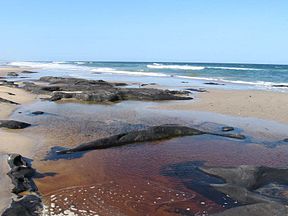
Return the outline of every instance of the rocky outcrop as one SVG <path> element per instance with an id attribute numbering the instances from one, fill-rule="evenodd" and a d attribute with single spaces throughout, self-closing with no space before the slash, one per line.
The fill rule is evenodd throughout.
<path id="1" fill-rule="evenodd" d="M 288 183 L 288 168 L 278 168 L 247 166 L 240 166 L 233 168 L 208 168 L 199 168 L 206 173 L 224 180 L 225 184 L 215 184 L 211 185 L 217 190 L 225 194 L 243 204 L 244 206 L 239 207 L 225 211 L 215 215 L 219 216 L 228 216 L 237 215 L 241 216 L 252 215 L 288 215 L 288 210 L 286 206 L 288 203 L 288 197 L 285 193 Z"/>
<path id="2" fill-rule="evenodd" d="M 0 86 L 4 86 L 13 87 L 17 88 L 18 86 L 18 84 L 14 83 L 16 82 L 4 80 L 0 80 Z"/>
<path id="3" fill-rule="evenodd" d="M 287 216 L 288 214 L 288 208 L 285 206 L 280 204 L 274 203 L 257 203 L 259 204 L 255 204 L 238 207 L 226 210 L 226 211 L 216 214 L 211 215 L 213 216 Z"/>
<path id="4" fill-rule="evenodd" d="M 18 154 L 11 154 L 8 159 L 8 163 L 11 169 L 8 174 L 12 181 L 12 184 L 15 186 L 12 191 L 13 193 L 18 194 L 25 191 L 32 191 L 34 192 L 38 190 L 35 187 L 33 180 L 32 182 L 32 177 L 35 173 L 35 171 L 30 165 L 27 160 L 20 155 Z"/>
<path id="5" fill-rule="evenodd" d="M 10 167 L 10 171 L 9 171 L 8 175 L 11 179 L 14 186 L 12 192 L 18 196 L 12 200 L 10 207 L 5 210 L 2 216 L 13 216 L 17 215 L 30 216 L 37 216 L 41 215 L 43 208 L 42 200 L 37 192 L 37 188 L 34 183 L 32 179 L 36 172 L 31 166 L 28 159 L 25 158 L 18 154 L 11 154 L 8 159 L 8 163 Z M 23 191 L 24 195 L 21 194 Z"/>
<path id="6" fill-rule="evenodd" d="M 70 153 L 86 151 L 114 147 L 129 144 L 141 142 L 156 141 L 166 139 L 183 136 L 192 136 L 196 135 L 209 134 L 226 137 L 238 139 L 243 139 L 246 137 L 242 135 L 232 134 L 221 134 L 206 132 L 193 128 L 185 126 L 177 125 L 159 125 L 161 126 L 156 126 L 143 130 L 137 131 L 133 131 L 126 133 L 116 135 L 102 139 L 101 139 L 87 143 L 82 144 L 74 148 L 70 149 L 63 150 L 58 152 L 58 154 L 68 154 Z"/>
<path id="7" fill-rule="evenodd" d="M 180 163 L 167 165 L 161 168 L 160 172 L 163 176 L 167 176 L 170 178 L 175 178 L 183 183 L 187 188 L 216 203 L 226 209 L 222 213 L 213 214 L 213 216 L 253 216 L 288 215 L 288 211 L 287 207 L 288 201 L 287 191 L 288 181 L 288 168 L 274 168 L 262 166 L 252 166 L 244 165 L 236 167 L 209 167 L 205 166 L 203 161 L 188 161 Z"/>
<path id="8" fill-rule="evenodd" d="M 13 120 L 0 120 L 0 128 L 2 127 L 10 129 L 23 129 L 28 127 L 32 125 L 31 124 L 24 122 L 17 121 Z"/>
<path id="9" fill-rule="evenodd" d="M 8 71 L 7 76 L 14 77 L 20 76 L 19 75 L 19 74 L 15 72 L 9 72 Z"/>
<path id="10" fill-rule="evenodd" d="M 42 215 L 43 204 L 42 203 L 41 198 L 35 195 L 28 195 L 23 197 L 18 200 L 13 200 L 10 207 L 3 212 L 2 216 L 38 216 Z"/>
<path id="11" fill-rule="evenodd" d="M 23 88 L 34 93 L 39 94 L 46 94 L 51 95 L 50 101 L 57 101 L 63 99 L 75 99 L 85 101 L 89 101 L 97 103 L 114 102 L 126 100 L 147 100 L 151 101 L 166 100 L 188 100 L 192 99 L 188 92 L 178 91 L 163 90 L 159 89 L 145 88 L 124 88 L 119 86 L 125 86 L 125 83 L 112 83 L 106 82 L 102 80 L 89 80 L 73 78 L 51 77 L 42 77 L 39 81 L 48 83 L 50 85 L 37 85 L 34 83 L 29 82 L 24 84 Z"/>

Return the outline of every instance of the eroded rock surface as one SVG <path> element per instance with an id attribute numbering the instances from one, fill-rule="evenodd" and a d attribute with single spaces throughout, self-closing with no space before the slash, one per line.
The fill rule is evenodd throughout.
<path id="1" fill-rule="evenodd" d="M 288 214 L 288 210 L 286 206 L 274 203 L 257 203 L 259 204 L 248 205 L 229 209 L 221 213 L 211 215 L 214 216 L 287 216 Z"/>
<path id="2" fill-rule="evenodd" d="M 23 158 L 21 155 L 17 154 L 11 154 L 8 159 L 8 163 L 11 169 L 8 174 L 12 181 L 12 184 L 15 186 L 12 191 L 13 193 L 18 194 L 24 191 L 34 191 L 38 190 L 35 187 L 33 182 L 31 178 L 35 173 L 35 171 L 28 162 L 27 159 Z"/>
<path id="3" fill-rule="evenodd" d="M 196 135 L 209 134 L 226 137 L 238 139 L 244 139 L 245 137 L 244 135 L 236 134 L 219 134 L 202 131 L 197 129 L 186 126 L 176 125 L 170 124 L 172 125 L 163 125 L 151 127 L 147 129 L 138 131 L 134 131 L 126 133 L 116 135 L 87 143 L 82 144 L 74 148 L 60 151 L 59 150 L 58 154 L 64 154 L 78 152 L 107 148 L 119 146 L 129 144 L 141 142 L 155 141 L 177 137 L 184 136 L 192 136 Z"/>
<path id="4" fill-rule="evenodd" d="M 28 195 L 16 201 L 14 200 L 13 200 L 10 207 L 3 212 L 2 216 L 38 216 L 42 215 L 42 213 L 43 205 L 41 200 L 38 196 L 34 195 Z"/>
<path id="5" fill-rule="evenodd" d="M 63 99 L 75 99 L 85 101 L 89 101 L 98 103 L 105 102 L 114 102 L 126 100 L 149 100 L 153 101 L 162 100 L 188 100 L 192 99 L 187 92 L 179 91 L 174 91 L 157 89 L 147 88 L 121 88 L 118 86 L 125 86 L 125 83 L 112 83 L 106 82 L 102 80 L 89 80 L 73 78 L 51 77 L 42 77 L 39 81 L 48 83 L 50 85 L 38 85 L 34 83 L 29 82 L 24 83 L 23 88 L 34 93 L 39 94 L 47 94 L 51 95 L 50 101 L 55 101 Z"/>
<path id="6" fill-rule="evenodd" d="M 18 215 L 29 216 L 37 216 L 41 215 L 43 208 L 42 200 L 41 199 L 37 192 L 37 187 L 36 187 L 32 178 L 36 173 L 34 169 L 31 166 L 28 159 L 25 158 L 18 154 L 10 154 L 8 158 L 8 163 L 10 167 L 10 171 L 9 171 L 8 175 L 11 179 L 13 186 L 12 192 L 18 196 L 12 200 L 10 207 L 5 210 L 2 216 L 14 216 Z"/>
<path id="7" fill-rule="evenodd" d="M 244 165 L 236 167 L 206 167 L 203 161 L 189 161 L 187 162 L 167 165 L 161 169 L 161 175 L 166 176 L 173 177 L 180 181 L 188 188 L 198 193 L 226 209 L 225 211 L 212 215 L 215 216 L 266 216 L 275 215 L 277 216 L 288 215 L 288 211 L 287 207 L 288 201 L 288 197 L 287 193 L 288 189 L 288 168 L 273 168 L 261 166 L 252 166 Z M 196 215 L 197 212 L 192 212 Z"/>
<path id="8" fill-rule="evenodd" d="M 215 184 L 211 185 L 217 190 L 242 203 L 243 206 L 228 210 L 216 215 L 218 216 L 247 215 L 280 215 L 288 215 L 288 210 L 286 206 L 288 203 L 287 189 L 288 185 L 288 168 L 274 168 L 259 166 L 261 167 L 249 166 L 238 166 L 240 167 L 228 168 L 204 168 L 206 167 L 200 169 L 204 172 L 222 179 L 226 182 L 223 184 Z"/>

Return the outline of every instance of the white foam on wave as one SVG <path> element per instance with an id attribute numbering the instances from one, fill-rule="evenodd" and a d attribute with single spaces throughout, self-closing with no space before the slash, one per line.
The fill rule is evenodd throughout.
<path id="1" fill-rule="evenodd" d="M 102 67 L 104 68 L 97 68 L 90 70 L 93 72 L 100 73 L 104 73 L 119 74 L 123 74 L 137 76 L 149 76 L 164 77 L 168 77 L 169 75 L 161 73 L 153 72 L 146 72 L 132 71 L 116 70 L 112 68 L 106 68 Z"/>
<path id="2" fill-rule="evenodd" d="M 205 68 L 215 69 L 228 70 L 248 70 L 255 71 L 264 70 L 262 69 L 252 68 L 248 68 L 242 67 L 244 68 L 238 67 L 212 67 L 209 66 Z"/>
<path id="3" fill-rule="evenodd" d="M 26 67 L 44 69 L 50 69 L 75 70 L 87 70 L 87 68 L 81 67 L 77 65 L 69 64 L 65 62 L 28 62 L 24 61 L 26 62 L 12 62 L 8 63 L 8 65 L 13 66 L 22 67 Z"/>
<path id="4" fill-rule="evenodd" d="M 97 67 L 99 68 L 85 66 L 81 66 L 82 63 L 85 63 L 83 62 L 75 62 L 74 64 L 70 64 L 65 62 L 12 62 L 8 64 L 11 66 L 26 67 L 44 69 L 49 70 L 53 69 L 58 70 L 87 71 L 101 73 L 119 74 L 123 74 L 137 76 L 151 76 L 166 77 L 170 75 L 154 72 L 147 72 L 133 71 L 117 70 L 113 68 L 105 67 Z"/>
<path id="5" fill-rule="evenodd" d="M 146 66 L 149 68 L 156 69 L 167 69 L 184 70 L 202 70 L 206 68 L 202 66 L 198 66 L 182 65 L 167 65 L 155 63 L 151 64 Z"/>
<path id="6" fill-rule="evenodd" d="M 233 80 L 229 80 L 221 78 L 216 78 L 202 77 L 198 77 L 180 76 L 175 76 L 179 78 L 190 79 L 196 80 L 211 81 L 225 83 L 230 83 L 234 84 L 247 85 L 263 87 L 270 88 L 274 88 L 273 85 L 288 85 L 288 83 L 279 83 L 263 81 L 254 81 L 256 82 L 249 81 Z"/>

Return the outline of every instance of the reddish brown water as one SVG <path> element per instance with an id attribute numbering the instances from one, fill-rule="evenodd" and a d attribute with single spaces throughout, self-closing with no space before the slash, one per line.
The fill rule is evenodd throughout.
<path id="1" fill-rule="evenodd" d="M 188 118 L 173 116 L 162 116 L 160 110 L 157 115 L 138 110 L 130 106 L 106 106 L 65 104 L 61 105 L 44 103 L 30 107 L 31 110 L 44 110 L 50 114 L 36 117 L 18 114 L 14 117 L 36 124 L 36 126 L 25 130 L 39 140 L 39 148 L 35 150 L 35 156 L 33 165 L 40 173 L 50 173 L 50 175 L 43 178 L 36 179 L 36 183 L 46 203 L 50 215 L 72 212 L 77 215 L 102 215 L 106 216 L 117 215 L 194 215 L 208 215 L 238 205 L 237 200 L 231 200 L 224 195 L 220 194 L 208 187 L 207 181 L 218 181 L 195 171 L 194 164 L 209 166 L 235 166 L 244 164 L 274 166 L 288 166 L 288 148 L 285 144 L 274 148 L 268 148 L 262 145 L 239 141 L 208 135 L 178 138 L 159 142 L 135 144 L 121 147 L 88 152 L 81 157 L 69 160 L 42 161 L 46 153 L 52 146 L 73 146 L 78 144 L 125 131 L 144 128 L 150 125 L 157 125 L 165 123 L 172 123 L 187 124 Z M 189 120 L 191 126 L 193 122 Z"/>
<path id="2" fill-rule="evenodd" d="M 83 216 L 88 212 L 103 215 L 177 215 L 177 211 L 186 211 L 198 215 L 204 215 L 215 212 L 222 211 L 224 203 L 215 203 L 215 200 L 211 200 L 204 195 L 192 190 L 185 184 L 193 180 L 193 176 L 184 177 L 163 175 L 162 170 L 170 165 L 183 164 L 193 161 L 206 161 L 205 165 L 220 166 L 231 166 L 245 164 L 258 165 L 281 166 L 288 163 L 288 148 L 280 148 L 270 149 L 256 145 L 246 145 L 242 143 L 211 136 L 203 136 L 179 138 L 152 144 L 138 144 L 117 148 L 90 152 L 81 158 L 70 160 L 61 160 L 38 163 L 37 168 L 43 172 L 57 172 L 55 176 L 37 180 L 38 185 L 48 204 L 54 206 L 53 213 L 60 213 L 64 208 Z"/>

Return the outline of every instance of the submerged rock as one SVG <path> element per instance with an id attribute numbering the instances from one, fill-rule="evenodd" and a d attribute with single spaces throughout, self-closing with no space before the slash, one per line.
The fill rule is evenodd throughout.
<path id="1" fill-rule="evenodd" d="M 246 205 L 234 209 L 228 210 L 216 215 L 218 216 L 235 215 L 243 216 L 248 214 L 249 215 L 287 215 L 288 211 L 287 207 L 284 206 L 288 204 L 288 196 L 281 195 L 287 193 L 288 179 L 288 168 L 273 168 L 261 166 L 260 167 L 250 166 L 243 166 L 245 165 L 233 168 L 206 168 L 201 168 L 202 171 L 209 174 L 220 178 L 224 180 L 226 184 L 215 184 L 211 185 L 217 190 Z M 279 185 L 276 188 L 275 185 Z"/>
<path id="2" fill-rule="evenodd" d="M 197 129 L 186 126 L 176 125 L 170 124 L 172 125 L 163 125 L 151 127 L 147 129 L 138 131 L 133 131 L 126 133 L 116 135 L 87 143 L 82 144 L 74 148 L 59 151 L 58 154 L 64 154 L 84 151 L 100 149 L 108 148 L 113 147 L 129 144 L 141 142 L 156 141 L 166 139 L 170 139 L 175 137 L 186 136 L 192 136 L 197 135 L 208 134 L 238 139 L 244 139 L 245 137 L 244 135 L 236 134 L 219 134 L 202 131 Z"/>
<path id="3" fill-rule="evenodd" d="M 165 176 L 173 177 L 182 182 L 189 189 L 196 192 L 226 209 L 225 211 L 212 215 L 215 216 L 249 216 L 247 215 L 266 216 L 275 215 L 277 216 L 288 215 L 288 211 L 287 206 L 288 202 L 288 198 L 287 194 L 288 190 L 288 168 L 273 168 L 262 166 L 252 166 L 244 165 L 236 167 L 205 167 L 203 161 L 188 161 L 188 162 L 173 164 L 161 168 L 161 174 Z"/>
<path id="4" fill-rule="evenodd" d="M 0 120 L 0 128 L 2 127 L 10 129 L 23 129 L 28 127 L 32 125 L 31 124 L 23 122 L 12 120 Z"/>
<path id="5" fill-rule="evenodd" d="M 257 203 L 259 204 L 247 205 L 229 209 L 221 213 L 211 215 L 214 216 L 284 216 L 288 215 L 288 208 L 285 206 L 280 204 L 274 203 Z"/>

